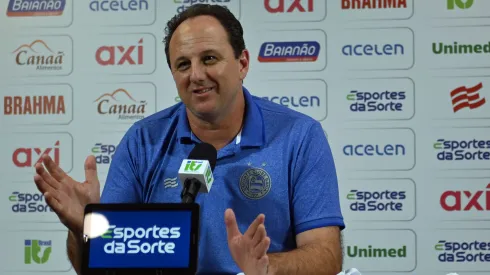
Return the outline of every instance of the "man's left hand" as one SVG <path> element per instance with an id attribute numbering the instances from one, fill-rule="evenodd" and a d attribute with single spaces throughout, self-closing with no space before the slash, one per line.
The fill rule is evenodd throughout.
<path id="1" fill-rule="evenodd" d="M 264 223 L 265 218 L 264 214 L 260 214 L 249 227 L 247 231 L 242 235 L 238 228 L 234 212 L 230 209 L 225 210 L 225 219 L 228 241 L 228 245 L 232 256 L 235 262 L 241 270 L 247 275 L 264 275 L 268 274 L 269 259 L 266 253 L 270 245 L 270 238 L 267 236 Z"/>

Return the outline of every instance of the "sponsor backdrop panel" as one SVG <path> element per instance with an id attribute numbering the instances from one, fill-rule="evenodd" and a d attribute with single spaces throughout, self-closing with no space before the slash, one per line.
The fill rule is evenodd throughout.
<path id="1" fill-rule="evenodd" d="M 83 163 L 89 154 L 96 156 L 100 182 L 103 189 L 114 151 L 127 129 L 136 122 L 180 101 L 168 66 L 162 41 L 167 20 L 196 3 L 216 3 L 227 7 L 243 23 L 247 47 L 250 51 L 250 72 L 244 84 L 254 95 L 311 116 L 323 126 L 334 156 L 339 178 L 339 196 L 347 226 L 344 236 L 344 268 L 357 267 L 365 274 L 482 274 L 489 273 L 490 191 L 490 102 L 490 39 L 483 34 L 490 33 L 490 0 L 468 0 L 417 1 L 413 0 L 232 0 L 210 1 L 105 0 L 0 0 L 0 57 L 0 176 L 0 227 L 3 245 L 11 252 L 1 258 L 2 274 L 75 274 L 67 260 L 65 247 L 66 231 L 33 183 L 34 167 L 42 154 L 47 154 L 76 180 L 84 181 Z M 181 188 L 181 181 L 172 178 L 162 184 L 169 188 Z"/>

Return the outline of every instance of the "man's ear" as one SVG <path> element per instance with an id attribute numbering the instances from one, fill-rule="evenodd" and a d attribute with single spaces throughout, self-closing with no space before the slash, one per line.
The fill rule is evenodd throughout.
<path id="1" fill-rule="evenodd" d="M 250 61 L 249 56 L 249 51 L 246 49 L 244 49 L 241 54 L 239 58 L 240 68 L 240 79 L 243 81 L 248 73 Z"/>

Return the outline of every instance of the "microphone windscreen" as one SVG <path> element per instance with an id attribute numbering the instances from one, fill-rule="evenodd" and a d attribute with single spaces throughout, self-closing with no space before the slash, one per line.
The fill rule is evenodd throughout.
<path id="1" fill-rule="evenodd" d="M 208 160 L 210 164 L 212 172 L 213 171 L 214 171 L 217 159 L 217 152 L 216 148 L 212 145 L 207 143 L 197 143 L 190 153 L 188 157 L 188 159 L 202 160 Z"/>

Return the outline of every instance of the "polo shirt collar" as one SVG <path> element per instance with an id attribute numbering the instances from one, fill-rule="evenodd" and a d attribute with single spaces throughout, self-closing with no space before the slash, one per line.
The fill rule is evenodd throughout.
<path id="1" fill-rule="evenodd" d="M 239 142 L 240 147 L 261 147 L 265 142 L 265 134 L 263 117 L 260 109 L 254 101 L 253 97 L 247 89 L 243 87 L 244 98 L 246 105 L 245 110 L 244 125 L 236 139 L 232 142 L 235 143 Z M 188 121 L 185 105 L 183 103 L 179 109 L 179 118 L 177 126 L 177 136 L 180 143 L 190 143 L 194 142 L 199 143 L 201 142 L 191 131 Z"/>

